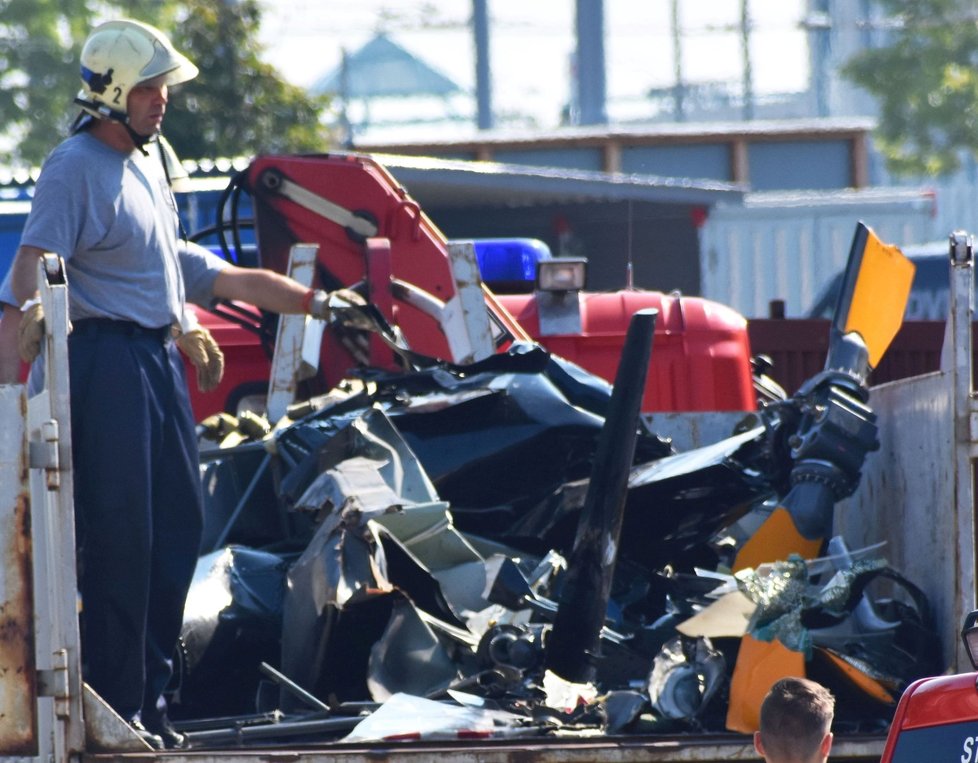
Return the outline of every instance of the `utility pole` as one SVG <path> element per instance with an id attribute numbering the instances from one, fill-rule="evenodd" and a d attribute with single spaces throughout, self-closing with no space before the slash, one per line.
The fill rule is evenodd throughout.
<path id="1" fill-rule="evenodd" d="M 809 4 L 806 15 L 802 22 L 802 26 L 808 32 L 811 68 L 810 92 L 812 93 L 814 114 L 819 117 L 829 116 L 831 111 L 829 101 L 830 75 L 831 36 L 833 24 L 828 0 L 808 0 Z"/>
<path id="2" fill-rule="evenodd" d="M 671 14 L 671 33 L 673 52 L 674 85 L 673 92 L 674 117 L 677 122 L 685 121 L 685 89 L 682 59 L 682 37 L 679 13 L 679 0 L 671 0 L 670 10 Z"/>
<path id="3" fill-rule="evenodd" d="M 344 46 L 341 50 L 340 79 L 340 122 L 344 148 L 351 149 L 354 145 L 354 129 L 349 117 L 350 95 L 350 70 L 347 50 Z"/>
<path id="4" fill-rule="evenodd" d="M 576 0 L 576 25 L 577 45 L 576 68 L 576 87 L 578 110 L 577 124 L 584 125 L 607 124 L 604 43 L 604 27 L 603 0 Z"/>
<path id="5" fill-rule="evenodd" d="M 473 27 L 476 57 L 477 126 L 481 131 L 493 128 L 491 68 L 490 61 L 489 26 L 487 0 L 473 0 Z"/>
<path id="6" fill-rule="evenodd" d="M 743 118 L 748 121 L 754 119 L 754 98 L 750 49 L 751 25 L 749 0 L 741 0 L 741 41 L 743 68 Z"/>

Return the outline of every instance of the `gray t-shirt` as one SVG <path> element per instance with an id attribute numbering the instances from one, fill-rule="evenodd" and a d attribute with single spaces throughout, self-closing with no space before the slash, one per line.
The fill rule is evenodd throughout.
<path id="1" fill-rule="evenodd" d="M 8 269 L 0 286 L 0 309 L 1 311 L 4 305 L 18 305 L 14 297 L 11 284 L 11 270 Z"/>
<path id="2" fill-rule="evenodd" d="M 21 243 L 57 253 L 65 259 L 71 321 L 95 317 L 133 321 L 149 328 L 182 323 L 186 298 L 203 305 L 212 301 L 211 290 L 222 261 L 196 246 L 186 247 L 178 238 L 177 207 L 156 152 L 147 157 L 137 150 L 125 154 L 110 147 L 84 131 L 65 140 L 47 157 L 37 183 L 31 211 L 22 233 Z"/>
<path id="3" fill-rule="evenodd" d="M 210 307 L 217 301 L 213 293 L 213 287 L 216 276 L 231 264 L 207 249 L 193 242 L 180 241 L 178 245 L 178 257 L 184 281 L 188 290 L 187 301 L 205 307 Z M 11 272 L 9 269 L 0 285 L 0 309 L 5 304 L 17 306 L 11 285 Z"/>
<path id="4" fill-rule="evenodd" d="M 230 267 L 230 263 L 220 257 L 209 250 L 195 243 L 181 240 L 178 245 L 178 252 L 179 262 L 186 290 L 186 297 L 187 301 L 202 307 L 211 307 L 217 300 L 213 293 L 213 285 L 218 274 L 223 270 Z"/>

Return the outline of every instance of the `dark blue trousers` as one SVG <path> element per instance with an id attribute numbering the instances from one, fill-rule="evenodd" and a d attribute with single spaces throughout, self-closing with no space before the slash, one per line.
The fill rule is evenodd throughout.
<path id="1" fill-rule="evenodd" d="M 202 531 L 202 501 L 197 444 L 182 360 L 166 329 L 148 330 L 121 321 L 78 321 L 68 341 L 69 349 L 76 528 L 79 550 L 83 677 L 126 720 L 163 711 L 162 692 L 172 672 L 172 658 L 181 628 L 184 604 L 197 559 Z"/>

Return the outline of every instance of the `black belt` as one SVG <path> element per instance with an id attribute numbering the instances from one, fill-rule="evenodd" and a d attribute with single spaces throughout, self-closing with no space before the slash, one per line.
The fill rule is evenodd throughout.
<path id="1" fill-rule="evenodd" d="M 77 320 L 72 322 L 72 333 L 80 335 L 104 333 L 120 334 L 136 338 L 151 338 L 162 342 L 172 334 L 170 325 L 150 328 L 131 321 L 116 320 L 107 318 L 87 318 Z"/>

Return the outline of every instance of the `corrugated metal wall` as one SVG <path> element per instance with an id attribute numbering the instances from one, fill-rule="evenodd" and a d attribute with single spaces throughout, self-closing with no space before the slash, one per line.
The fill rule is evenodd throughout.
<path id="1" fill-rule="evenodd" d="M 742 205 L 717 205 L 700 231 L 701 295 L 732 307 L 749 318 L 768 316 L 770 300 L 784 300 L 786 317 L 802 317 L 834 273 L 844 268 L 857 222 L 861 220 L 874 229 L 885 242 L 900 245 L 925 242 L 946 236 L 948 231 L 937 231 L 933 193 L 922 189 L 880 191 L 845 191 L 801 194 L 759 193 L 746 195 Z"/>

